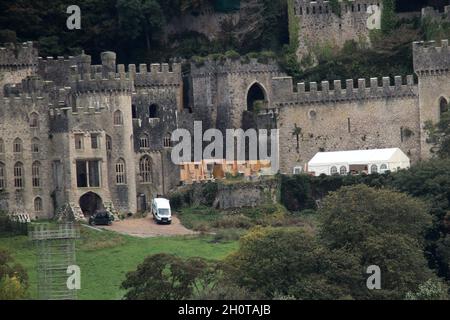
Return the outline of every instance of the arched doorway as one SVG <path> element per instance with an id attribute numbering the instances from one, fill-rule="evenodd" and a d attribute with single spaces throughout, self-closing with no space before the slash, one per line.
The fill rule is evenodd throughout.
<path id="1" fill-rule="evenodd" d="M 441 97 L 439 101 L 440 114 L 441 116 L 445 113 L 449 111 L 449 105 L 447 101 L 444 97 Z"/>
<path id="2" fill-rule="evenodd" d="M 258 83 L 254 83 L 250 88 L 248 91 L 247 96 L 247 111 L 253 112 L 257 106 L 257 103 L 261 103 L 264 104 L 267 100 L 265 91 L 263 87 Z"/>
<path id="3" fill-rule="evenodd" d="M 79 204 L 82 211 L 85 216 L 89 216 L 93 214 L 98 210 L 102 210 L 104 209 L 103 202 L 100 196 L 95 193 L 91 192 L 88 192 L 81 197 L 79 201 Z"/>

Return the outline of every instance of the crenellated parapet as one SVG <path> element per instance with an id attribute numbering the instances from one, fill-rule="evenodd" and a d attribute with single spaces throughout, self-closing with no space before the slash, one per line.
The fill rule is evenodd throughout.
<path id="1" fill-rule="evenodd" d="M 145 64 L 140 64 L 137 66 L 133 64 L 128 65 L 128 71 L 126 72 L 124 65 L 118 65 L 117 71 L 120 76 L 124 75 L 129 79 L 133 80 L 136 88 L 142 87 L 159 86 L 180 86 L 182 81 L 181 72 L 181 64 L 177 63 L 174 63 L 170 65 L 166 63 L 154 64 L 149 65 Z"/>
<path id="2" fill-rule="evenodd" d="M 56 90 L 56 86 L 54 82 L 48 80 L 44 80 L 37 76 L 28 76 L 19 83 L 15 84 L 9 84 L 5 85 L 4 90 L 5 97 L 13 97 L 23 95 L 44 96 Z"/>
<path id="3" fill-rule="evenodd" d="M 45 57 L 47 58 L 39 57 L 38 59 L 37 72 L 40 77 L 46 80 L 54 81 L 57 85 L 64 86 L 69 84 L 72 76 L 76 71 L 76 58 L 72 56 L 67 57 L 59 56 L 55 58 L 53 57 Z"/>
<path id="4" fill-rule="evenodd" d="M 426 7 L 422 8 L 421 13 L 421 18 L 425 20 L 436 22 L 440 22 L 448 20 L 450 20 L 450 6 L 445 6 L 444 8 L 444 12 L 441 12 L 437 9 L 432 8 L 434 7 Z"/>
<path id="5" fill-rule="evenodd" d="M 325 81 L 321 82 L 320 89 L 316 82 L 311 82 L 307 91 L 306 83 L 298 83 L 296 89 L 293 88 L 293 81 L 291 77 L 286 77 L 274 78 L 272 81 L 273 90 L 274 94 L 272 103 L 276 108 L 288 104 L 336 103 L 340 102 L 360 100 L 381 99 L 402 97 L 417 96 L 418 92 L 417 86 L 414 82 L 414 76 L 410 75 L 405 78 L 398 76 L 394 77 L 394 82 L 392 85 L 390 77 L 383 77 L 380 85 L 378 78 L 371 78 L 369 82 L 365 79 L 358 79 L 356 87 L 353 79 L 346 80 L 344 88 L 340 80 L 336 80 L 332 83 Z"/>
<path id="6" fill-rule="evenodd" d="M 440 44 L 439 44 L 434 41 L 424 42 L 413 42 L 413 53 L 414 69 L 417 75 L 430 75 L 444 73 L 448 72 L 450 68 L 450 52 L 448 40 L 442 40 Z"/>
<path id="7" fill-rule="evenodd" d="M 243 75 L 267 73 L 273 74 L 274 76 L 279 75 L 282 73 L 277 61 L 274 59 L 268 59 L 262 63 L 255 58 L 250 58 L 242 57 L 238 59 L 227 58 L 222 60 L 207 59 L 199 63 L 191 62 L 191 74 L 193 78 L 197 78 L 214 75 Z"/>
<path id="8" fill-rule="evenodd" d="M 294 3 L 294 11 L 295 15 L 299 16 L 308 15 L 318 16 L 323 15 L 329 15 L 334 14 L 333 11 L 332 5 L 330 1 L 324 0 L 318 0 L 314 1 L 308 0 L 296 0 Z M 346 1 L 339 0 L 340 8 L 341 13 L 366 14 L 369 5 L 378 5 L 381 1 L 365 0 L 344 0 Z"/>
<path id="9" fill-rule="evenodd" d="M 8 43 L 3 46 L 0 46 L 0 69 L 13 69 L 22 68 L 33 67 L 37 65 L 38 52 L 37 48 L 34 47 L 33 42 L 27 42 L 19 44 Z"/>

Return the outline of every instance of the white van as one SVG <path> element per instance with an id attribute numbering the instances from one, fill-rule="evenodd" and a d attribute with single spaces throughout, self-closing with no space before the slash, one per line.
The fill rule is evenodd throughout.
<path id="1" fill-rule="evenodd" d="M 158 223 L 165 223 L 170 224 L 172 220 L 170 203 L 168 199 L 162 198 L 156 198 L 152 200 L 152 205 L 151 210 L 154 220 Z"/>

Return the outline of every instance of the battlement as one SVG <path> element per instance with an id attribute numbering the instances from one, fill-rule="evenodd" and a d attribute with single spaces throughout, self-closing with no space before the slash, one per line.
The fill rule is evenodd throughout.
<path id="1" fill-rule="evenodd" d="M 3 47 L 0 47 L 0 68 L 5 69 L 12 68 L 29 67 L 37 65 L 38 50 L 34 47 L 33 42 L 25 42 L 21 44 L 6 43 Z"/>
<path id="2" fill-rule="evenodd" d="M 209 76 L 213 74 L 219 75 L 236 74 L 248 74 L 271 73 L 275 76 L 282 74 L 278 62 L 274 59 L 268 59 L 262 63 L 255 58 L 241 57 L 237 59 L 232 59 L 228 58 L 215 60 L 210 58 L 204 59 L 201 63 L 195 62 L 191 62 L 191 74 L 193 78 Z"/>
<path id="3" fill-rule="evenodd" d="M 293 79 L 290 77 L 285 77 L 273 78 L 272 83 L 274 95 L 272 103 L 276 106 L 280 106 L 291 103 L 298 104 L 323 103 L 345 101 L 357 100 L 378 99 L 396 97 L 417 96 L 417 86 L 414 82 L 414 76 L 410 75 L 405 78 L 396 75 L 392 86 L 390 77 L 383 77 L 380 85 L 380 78 L 372 78 L 368 81 L 365 79 L 358 79 L 356 87 L 355 80 L 351 79 L 346 80 L 344 89 L 340 80 L 335 80 L 332 84 L 328 81 L 322 81 L 319 88 L 316 82 L 309 83 L 309 90 L 306 90 L 306 83 L 298 83 L 296 89 L 293 88 Z"/>
<path id="4" fill-rule="evenodd" d="M 153 64 L 149 65 L 145 64 L 139 64 L 138 68 L 133 64 L 128 65 L 128 72 L 125 71 L 125 65 L 117 65 L 117 71 L 120 76 L 125 75 L 129 79 L 134 81 L 135 87 L 158 86 L 177 86 L 181 84 L 181 64 L 177 63 L 170 64 L 166 63 L 160 64 Z"/>
<path id="5" fill-rule="evenodd" d="M 314 1 L 308 0 L 296 0 L 294 4 L 294 11 L 295 15 L 299 16 L 308 15 L 329 15 L 333 14 L 332 7 L 330 1 L 324 0 L 318 0 Z M 367 8 L 371 5 L 380 5 L 381 1 L 369 0 L 347 0 L 345 1 L 339 0 L 341 13 L 362 14 L 367 14 Z"/>
<path id="6" fill-rule="evenodd" d="M 434 41 L 424 42 L 413 42 L 413 53 L 414 69 L 417 74 L 420 75 L 448 72 L 450 68 L 450 52 L 448 40 L 442 40 L 440 44 L 439 44 Z"/>
<path id="7" fill-rule="evenodd" d="M 23 79 L 21 83 L 15 84 L 9 84 L 5 85 L 4 89 L 5 97 L 12 97 L 19 96 L 24 94 L 27 95 L 31 95 L 42 96 L 54 90 L 55 90 L 55 83 L 52 81 L 44 80 L 36 76 L 30 76 L 24 79 Z"/>
<path id="8" fill-rule="evenodd" d="M 49 57 L 44 58 L 40 57 L 38 59 L 38 65 L 37 72 L 40 77 L 46 80 L 54 81 L 56 84 L 61 86 L 68 85 L 72 76 L 76 70 L 76 58 L 72 56 L 67 57 L 58 56 L 57 58 Z"/>
<path id="9" fill-rule="evenodd" d="M 426 7 L 422 8 L 421 13 L 422 20 L 423 19 L 430 19 L 433 21 L 446 20 L 450 19 L 450 6 L 445 6 L 444 8 L 444 12 L 440 12 L 439 10 L 435 9 L 432 7 Z"/>

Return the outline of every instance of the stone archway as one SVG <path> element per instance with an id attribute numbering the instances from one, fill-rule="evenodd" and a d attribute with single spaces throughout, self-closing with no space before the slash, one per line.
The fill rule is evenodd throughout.
<path id="1" fill-rule="evenodd" d="M 102 201 L 101 197 L 97 194 L 93 192 L 89 192 L 80 197 L 79 204 L 82 211 L 85 216 L 89 216 L 93 214 L 98 210 L 104 210 L 105 208 Z"/>
<path id="2" fill-rule="evenodd" d="M 247 93 L 247 111 L 251 112 L 255 111 L 256 103 L 260 102 L 264 104 L 265 103 L 267 102 L 267 95 L 265 89 L 257 82 L 255 82 L 249 89 Z"/>

